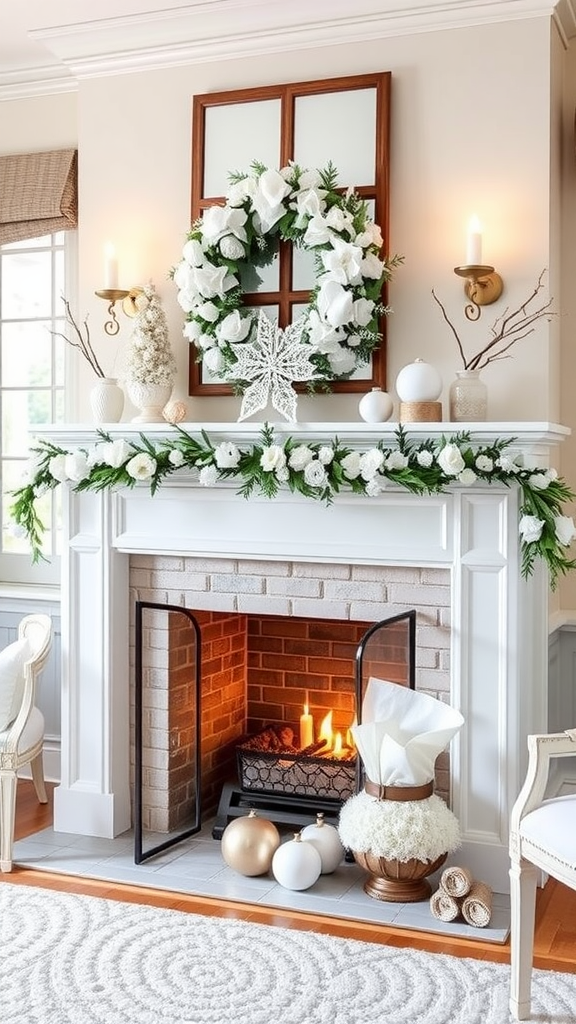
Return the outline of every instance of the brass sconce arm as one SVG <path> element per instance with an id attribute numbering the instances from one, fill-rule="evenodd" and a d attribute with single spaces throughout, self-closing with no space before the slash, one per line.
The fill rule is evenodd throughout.
<path id="1" fill-rule="evenodd" d="M 496 273 L 494 267 L 487 265 L 467 265 L 454 268 L 454 273 L 465 279 L 464 287 L 465 293 L 470 301 L 464 310 L 466 318 L 472 321 L 478 320 L 481 314 L 481 307 L 495 302 L 503 292 L 503 281 L 500 275 Z"/>
<path id="2" fill-rule="evenodd" d="M 107 335 L 114 336 L 120 331 L 120 325 L 115 312 L 115 306 L 116 302 L 122 300 L 122 307 L 124 314 L 132 318 L 137 315 L 136 299 L 143 289 L 139 287 L 135 287 L 129 290 L 119 289 L 109 289 L 97 290 L 95 294 L 109 303 L 108 308 L 108 314 L 110 318 L 104 325 L 104 329 Z"/>

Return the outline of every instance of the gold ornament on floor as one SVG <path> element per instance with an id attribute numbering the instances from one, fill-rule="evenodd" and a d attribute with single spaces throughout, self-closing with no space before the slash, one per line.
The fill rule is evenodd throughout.
<path id="1" fill-rule="evenodd" d="M 280 844 L 280 835 L 274 824 L 268 820 L 258 818 L 256 811 L 252 808 L 247 816 L 234 819 L 224 830 L 221 840 L 221 850 L 223 858 L 227 865 L 239 873 L 249 877 L 263 875 L 270 869 L 273 856 Z"/>

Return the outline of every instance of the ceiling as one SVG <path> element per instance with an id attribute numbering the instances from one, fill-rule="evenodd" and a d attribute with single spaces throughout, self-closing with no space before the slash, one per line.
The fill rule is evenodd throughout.
<path id="1" fill-rule="evenodd" d="M 566 41 L 576 34 L 576 0 L 313 0 L 193 0 L 179 3 L 175 0 L 99 0 L 97 5 L 91 0 L 6 0 L 0 6 L 0 99 L 75 89 L 78 78 L 147 68 L 306 48 L 344 41 L 353 42 L 399 34 L 539 16 L 553 17 Z"/>

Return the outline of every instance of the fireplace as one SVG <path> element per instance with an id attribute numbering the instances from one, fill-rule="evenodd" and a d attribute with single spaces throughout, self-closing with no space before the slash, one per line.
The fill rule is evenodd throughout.
<path id="1" fill-rule="evenodd" d="M 151 496 L 145 484 L 117 493 L 65 492 L 63 563 L 62 779 L 55 793 L 55 830 L 113 837 L 131 826 L 129 695 L 130 609 L 136 598 L 154 599 L 211 612 L 374 622 L 411 607 L 418 610 L 421 645 L 417 670 L 418 686 L 450 702 L 463 713 L 466 724 L 450 749 L 450 801 L 463 833 L 462 861 L 500 892 L 508 887 L 508 815 L 526 770 L 526 734 L 546 730 L 548 603 L 546 578 L 539 568 L 528 582 L 521 579 L 518 542 L 518 493 L 514 487 L 456 485 L 441 495 L 420 496 L 392 487 L 375 499 L 342 493 L 330 507 L 286 492 L 274 499 L 238 497 L 234 483 L 207 489 L 183 472 Z M 483 444 L 509 433 L 516 449 L 537 465 L 550 465 L 550 452 L 567 433 L 561 426 L 514 423 L 472 426 L 471 437 Z M 363 448 L 380 440 L 382 427 L 357 424 L 279 425 L 276 429 L 299 440 L 328 440 L 336 431 L 342 443 Z M 212 438 L 242 444 L 260 437 L 260 424 L 213 425 Z M 67 446 L 93 443 L 93 430 L 65 428 L 45 431 L 52 440 Z M 412 425 L 414 438 L 451 433 L 449 424 L 426 424 L 425 432 Z M 168 429 L 160 425 L 147 432 L 154 439 L 165 437 Z M 110 430 L 129 439 L 131 430 L 124 424 Z"/>

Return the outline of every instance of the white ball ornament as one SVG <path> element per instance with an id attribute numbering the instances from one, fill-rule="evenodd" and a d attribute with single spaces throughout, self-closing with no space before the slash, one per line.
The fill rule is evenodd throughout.
<path id="1" fill-rule="evenodd" d="M 393 401 L 388 393 L 377 387 L 373 387 L 370 392 L 366 393 L 359 401 L 358 409 L 361 417 L 366 423 L 375 423 L 388 421 L 391 417 L 393 412 Z"/>
<path id="2" fill-rule="evenodd" d="M 323 813 L 319 812 L 317 816 L 316 823 L 305 826 L 302 831 L 302 839 L 312 844 L 319 852 L 322 864 L 321 873 L 326 874 L 333 873 L 344 857 L 344 848 L 341 842 L 337 829 L 325 822 Z"/>
<path id="3" fill-rule="evenodd" d="M 272 858 L 272 872 L 277 882 L 283 887 L 293 890 L 305 890 L 312 886 L 320 877 L 322 866 L 322 862 L 320 854 L 313 844 L 303 840 L 300 833 L 295 833 L 293 839 L 280 845 Z"/>
<path id="4" fill-rule="evenodd" d="M 430 364 L 420 359 L 416 359 L 415 361 L 405 366 L 399 373 L 396 379 L 396 391 L 402 402 L 433 402 L 437 401 L 442 391 L 442 379 L 438 371 Z"/>
<path id="5" fill-rule="evenodd" d="M 224 860 L 229 867 L 241 874 L 250 877 L 267 873 L 271 866 L 273 856 L 280 844 L 280 835 L 275 825 L 270 821 L 258 818 L 255 810 L 251 809 L 248 815 L 233 819 L 225 828 L 221 838 L 221 852 Z"/>

